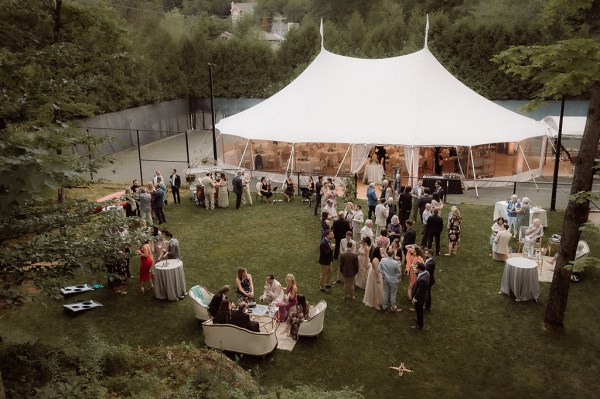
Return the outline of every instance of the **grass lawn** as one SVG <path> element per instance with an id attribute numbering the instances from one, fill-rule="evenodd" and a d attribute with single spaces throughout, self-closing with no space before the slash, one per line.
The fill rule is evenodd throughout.
<path id="1" fill-rule="evenodd" d="M 493 206 L 458 205 L 464 218 L 458 257 L 438 257 L 431 315 L 425 314 L 425 328 L 422 332 L 410 329 L 414 316 L 405 297 L 406 280 L 402 280 L 398 303 L 404 309 L 400 314 L 379 313 L 357 301 L 342 301 L 341 287 L 335 287 L 331 293 L 320 293 L 318 285 L 318 249 L 320 230 L 319 220 L 299 201 L 269 205 L 260 201 L 252 207 L 220 209 L 211 212 L 195 207 L 186 195 L 181 206 L 168 205 L 165 209 L 168 229 L 180 240 L 188 288 L 200 282 L 214 292 L 224 284 L 234 285 L 237 267 L 245 265 L 253 276 L 256 290 L 260 292 L 265 274 L 273 272 L 282 283 L 286 273 L 294 273 L 300 290 L 313 304 L 324 298 L 328 304 L 324 331 L 318 339 L 300 339 L 293 352 L 278 350 L 266 360 L 243 358 L 240 365 L 252 370 L 262 386 L 310 384 L 326 390 L 348 386 L 362 389 L 365 397 L 489 397 L 560 398 L 570 396 L 581 398 L 597 397 L 600 366 L 600 301 L 597 296 L 600 285 L 600 271 L 586 270 L 581 283 L 571 286 L 566 318 L 566 331 L 561 334 L 546 332 L 541 328 L 550 283 L 540 283 L 541 294 L 538 302 L 518 303 L 507 296 L 498 294 L 504 263 L 493 262 L 488 256 L 488 240 L 493 210 Z M 40 295 L 33 304 L 5 313 L 0 319 L 0 329 L 4 338 L 11 341 L 36 340 L 63 346 L 84 344 L 91 334 L 111 342 L 140 346 L 168 345 L 186 342 L 203 346 L 201 327 L 194 318 L 189 300 L 170 302 L 155 300 L 151 294 L 139 295 L 137 279 L 128 281 L 128 296 L 117 296 L 105 288 L 75 299 L 97 299 L 104 307 L 76 317 L 63 313 L 62 305 L 71 301 L 56 301 Z M 547 235 L 561 231 L 563 212 L 548 213 Z M 387 367 L 402 362 L 415 372 L 400 377 Z M 83 276 L 76 283 L 105 282 L 103 276 Z M 600 252 L 600 243 L 590 242 L 593 255 Z M 137 278 L 138 259 L 133 259 L 132 269 Z"/>

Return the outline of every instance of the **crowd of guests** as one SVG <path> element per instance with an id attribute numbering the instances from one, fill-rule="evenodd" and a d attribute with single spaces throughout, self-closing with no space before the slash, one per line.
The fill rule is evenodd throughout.
<path id="1" fill-rule="evenodd" d="M 335 211 L 335 193 L 321 203 L 321 238 L 319 256 L 320 273 L 319 287 L 322 292 L 329 292 L 335 284 L 343 285 L 343 298 L 351 300 L 356 300 L 356 287 L 364 291 L 362 300 L 365 305 L 380 310 L 400 311 L 397 302 L 398 286 L 404 274 L 407 279 L 407 298 L 413 305 L 410 309 L 418 313 L 413 328 L 423 328 L 423 310 L 431 310 L 431 287 L 435 282 L 434 274 L 435 270 L 434 251 L 430 249 L 436 241 L 436 256 L 440 251 L 440 238 L 445 224 L 448 232 L 448 256 L 457 254 L 459 244 L 462 218 L 457 207 L 451 207 L 446 224 L 441 217 L 443 192 L 440 181 L 436 182 L 437 191 L 430 195 L 420 178 L 414 186 L 401 187 L 398 176 L 392 184 L 384 180 L 381 192 L 377 194 L 375 185 L 371 183 L 367 190 L 368 215 L 366 219 L 360 205 L 348 202 L 342 211 Z M 333 281 L 333 262 L 339 260 L 337 279 Z M 421 245 L 416 244 L 419 219 L 422 233 Z"/>
<path id="2" fill-rule="evenodd" d="M 236 278 L 236 301 L 230 295 L 231 287 L 227 285 L 223 286 L 213 297 L 209 303 L 208 310 L 213 322 L 217 324 L 232 324 L 256 332 L 260 332 L 260 323 L 250 315 L 249 309 L 255 306 L 255 296 L 254 285 L 252 277 L 245 268 L 239 268 Z M 266 276 L 263 294 L 259 297 L 259 301 L 270 306 L 279 308 L 276 314 L 279 323 L 286 323 L 285 331 L 296 341 L 299 326 L 309 315 L 309 304 L 304 295 L 299 294 L 295 276 L 291 274 L 286 274 L 286 284 L 284 288 L 280 282 L 276 280 L 274 275 L 270 274 Z"/>

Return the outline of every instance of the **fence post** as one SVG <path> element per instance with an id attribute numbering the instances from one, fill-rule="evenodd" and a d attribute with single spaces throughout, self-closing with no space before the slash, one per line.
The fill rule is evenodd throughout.
<path id="1" fill-rule="evenodd" d="M 136 130 L 137 140 L 138 156 L 140 175 L 140 183 L 143 185 L 144 180 L 143 179 L 142 160 L 141 155 L 141 148 L 140 139 L 139 130 Z"/>

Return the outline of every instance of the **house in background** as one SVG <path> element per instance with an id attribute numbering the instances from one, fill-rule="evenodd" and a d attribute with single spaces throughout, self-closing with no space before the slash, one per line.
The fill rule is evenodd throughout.
<path id="1" fill-rule="evenodd" d="M 243 15 L 249 14 L 253 14 L 253 9 L 257 2 L 237 3 L 231 2 L 231 11 L 230 9 L 231 15 L 232 23 L 235 24 L 241 19 Z"/>
<path id="2" fill-rule="evenodd" d="M 295 28 L 299 28 L 301 24 L 290 22 L 283 22 L 286 18 L 282 16 L 275 16 L 272 23 L 271 32 L 285 38 L 290 29 Z"/>

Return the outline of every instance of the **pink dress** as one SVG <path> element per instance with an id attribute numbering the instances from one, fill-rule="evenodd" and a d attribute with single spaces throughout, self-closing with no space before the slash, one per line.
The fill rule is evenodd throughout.
<path id="1" fill-rule="evenodd" d="M 409 283 L 407 289 L 407 294 L 409 299 L 413 298 L 412 297 L 412 288 L 416 281 L 417 275 L 413 267 L 418 263 L 422 263 L 424 262 L 421 256 L 416 256 L 410 252 L 407 252 L 406 257 L 406 270 L 409 274 L 408 273 L 409 279 Z"/>
<path id="2" fill-rule="evenodd" d="M 279 321 L 282 322 L 288 321 L 287 320 L 289 312 L 290 309 L 296 306 L 297 302 L 297 289 L 296 291 L 296 295 L 292 296 L 289 297 L 287 303 L 283 301 L 278 302 L 277 305 L 279 309 Z"/>

